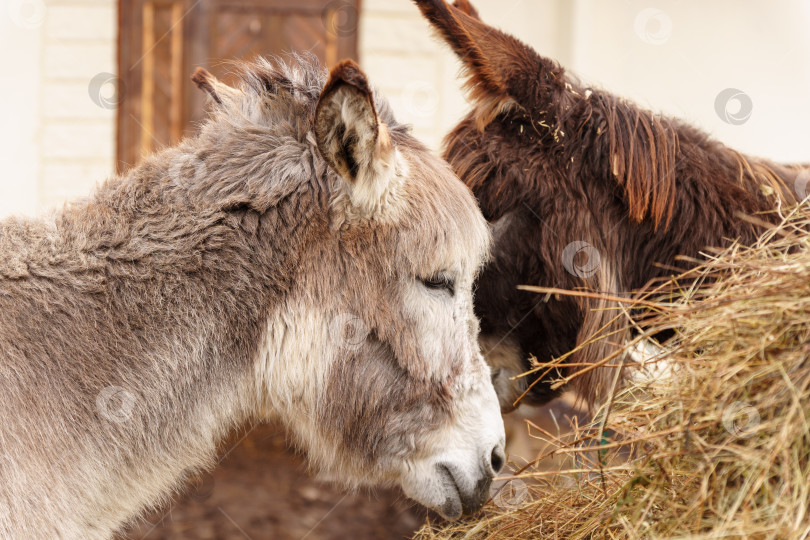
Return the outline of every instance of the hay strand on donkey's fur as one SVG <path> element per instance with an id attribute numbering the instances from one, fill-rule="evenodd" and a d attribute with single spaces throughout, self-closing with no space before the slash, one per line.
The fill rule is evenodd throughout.
<path id="1" fill-rule="evenodd" d="M 690 281 L 682 281 L 678 296 L 650 297 L 657 313 L 643 324 L 649 329 L 675 329 L 676 335 L 664 348 L 669 374 L 663 378 L 633 377 L 612 399 L 609 415 L 596 414 L 593 424 L 580 428 L 554 453 L 579 457 L 560 472 L 528 468 L 519 474 L 526 488 L 518 499 L 488 503 L 482 516 L 465 522 L 424 527 L 417 538 L 614 538 L 725 537 L 790 539 L 810 536 L 810 234 L 810 205 L 792 208 L 780 225 L 765 232 L 758 243 L 750 247 L 735 245 L 721 253 L 711 253 L 699 268 L 688 272 Z M 617 434 L 608 441 L 605 433 Z"/>

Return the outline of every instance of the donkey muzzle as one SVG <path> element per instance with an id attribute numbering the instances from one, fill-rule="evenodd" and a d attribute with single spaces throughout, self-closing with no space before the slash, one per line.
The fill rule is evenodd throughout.
<path id="1" fill-rule="evenodd" d="M 444 488 L 446 497 L 444 503 L 439 510 L 443 517 L 450 519 L 456 519 L 463 515 L 473 514 L 479 511 L 489 498 L 491 485 L 494 477 L 503 467 L 504 459 L 504 452 L 502 445 L 498 445 L 487 454 L 482 461 L 478 474 L 478 478 L 471 478 L 465 474 L 455 465 L 447 463 L 440 463 L 435 466 L 438 475 Z"/>

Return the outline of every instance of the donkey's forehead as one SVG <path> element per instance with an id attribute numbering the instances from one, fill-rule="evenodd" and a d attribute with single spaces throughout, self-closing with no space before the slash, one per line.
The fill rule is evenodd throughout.
<path id="1" fill-rule="evenodd" d="M 400 143 L 403 158 L 408 162 L 408 170 L 404 185 L 405 196 L 409 202 L 405 226 L 408 234 L 403 234 L 403 241 L 412 248 L 411 260 L 419 266 L 443 266 L 446 270 L 475 271 L 488 259 L 490 244 L 490 233 L 473 194 L 452 171 L 446 163 L 419 145 L 411 145 L 405 141 Z"/>

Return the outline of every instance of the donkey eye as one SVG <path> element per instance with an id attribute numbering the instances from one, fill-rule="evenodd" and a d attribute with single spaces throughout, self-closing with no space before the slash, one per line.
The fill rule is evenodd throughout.
<path id="1" fill-rule="evenodd" d="M 454 294 L 454 281 L 446 276 L 439 275 L 428 278 L 421 278 L 420 280 L 428 289 L 444 290 L 448 291 L 451 295 Z"/>

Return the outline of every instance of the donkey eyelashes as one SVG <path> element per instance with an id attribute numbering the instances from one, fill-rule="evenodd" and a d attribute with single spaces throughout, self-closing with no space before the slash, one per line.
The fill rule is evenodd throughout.
<path id="1" fill-rule="evenodd" d="M 455 292 L 455 281 L 450 277 L 442 274 L 438 274 L 428 278 L 419 278 L 419 281 L 427 288 L 433 290 L 445 290 L 452 296 Z"/>

